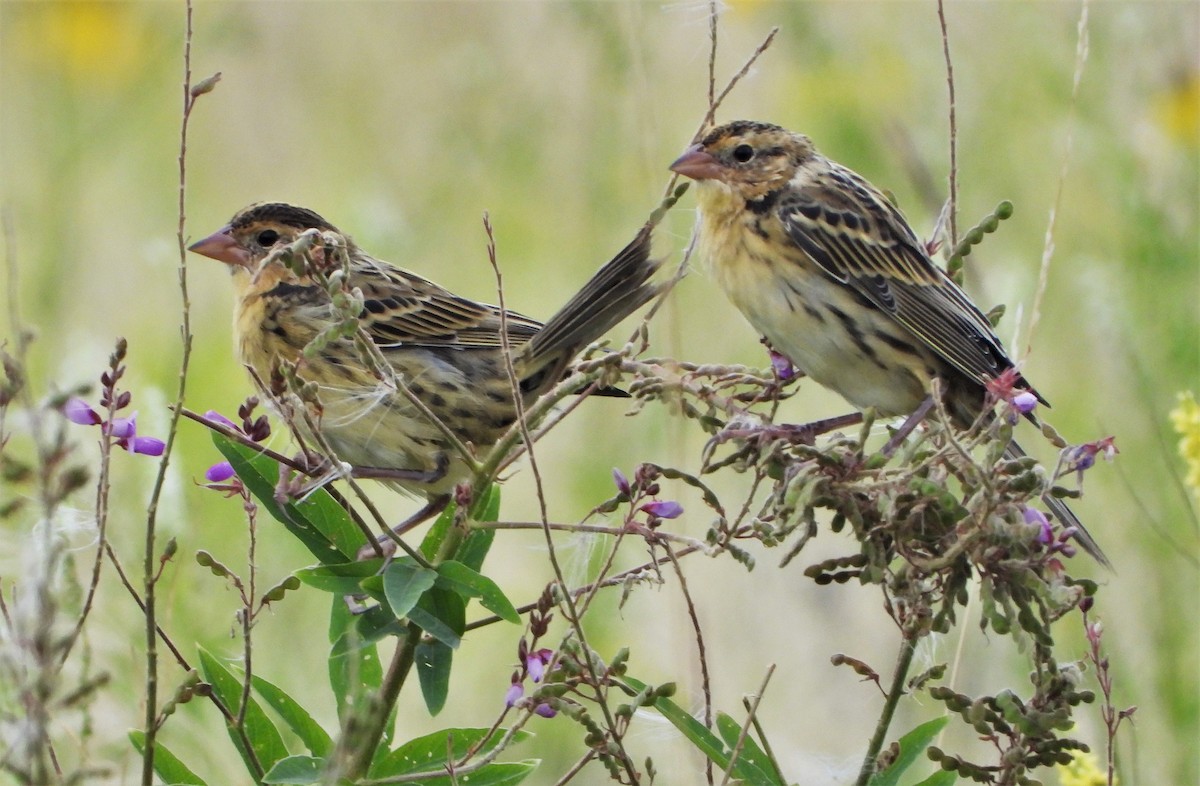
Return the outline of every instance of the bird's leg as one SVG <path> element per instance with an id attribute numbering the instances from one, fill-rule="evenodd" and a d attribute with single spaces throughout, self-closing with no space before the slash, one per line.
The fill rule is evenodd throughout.
<path id="1" fill-rule="evenodd" d="M 396 526 L 392 530 L 395 535 L 400 536 L 432 517 L 441 513 L 447 506 L 451 498 L 449 494 L 441 494 L 430 498 L 426 505 Z"/>
<path id="2" fill-rule="evenodd" d="M 389 562 L 397 549 L 396 539 L 430 518 L 439 514 L 445 509 L 450 500 L 450 495 L 446 494 L 432 496 L 422 508 L 392 528 L 391 532 L 394 537 L 381 538 L 379 542 L 379 552 L 369 543 L 360 548 L 356 555 L 356 559 L 360 561 L 373 558 L 381 555 Z"/>
<path id="3" fill-rule="evenodd" d="M 418 484 L 430 484 L 441 480 L 445 477 L 449 467 L 449 457 L 444 453 L 439 453 L 436 466 L 431 470 L 423 470 L 361 466 L 353 467 L 352 476 L 359 479 L 369 479 Z"/>
<path id="4" fill-rule="evenodd" d="M 814 445 L 816 437 L 834 430 L 858 424 L 862 421 L 863 416 L 861 412 L 855 412 L 823 419 L 803 424 L 780 424 L 764 427 L 758 438 L 765 440 L 784 440 L 793 444 Z"/>
<path id="5" fill-rule="evenodd" d="M 935 403 L 933 395 L 927 395 L 914 412 L 906 419 L 883 447 L 880 453 L 886 458 L 890 458 L 909 435 L 928 415 Z"/>
<path id="6" fill-rule="evenodd" d="M 862 412 L 855 412 L 802 424 L 731 425 L 727 427 L 714 436 L 710 441 L 710 445 L 714 446 L 736 439 L 752 441 L 761 447 L 772 441 L 783 441 L 793 444 L 814 445 L 816 437 L 837 429 L 857 424 L 862 421 Z"/>

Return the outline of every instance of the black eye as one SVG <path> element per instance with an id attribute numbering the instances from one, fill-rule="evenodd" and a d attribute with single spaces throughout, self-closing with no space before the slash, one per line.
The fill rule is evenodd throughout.
<path id="1" fill-rule="evenodd" d="M 274 245 L 281 238 L 278 232 L 272 229 L 262 230 L 257 236 L 256 240 L 261 247 L 268 248 Z"/>
<path id="2" fill-rule="evenodd" d="M 755 151 L 749 144 L 741 144 L 734 148 L 732 155 L 735 160 L 740 163 L 745 163 L 749 161 L 754 157 Z"/>

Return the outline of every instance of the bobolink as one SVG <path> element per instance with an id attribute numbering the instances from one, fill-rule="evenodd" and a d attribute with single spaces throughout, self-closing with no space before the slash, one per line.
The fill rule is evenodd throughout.
<path id="1" fill-rule="evenodd" d="M 860 175 L 818 153 L 809 138 L 765 122 L 738 121 L 714 129 L 670 165 L 672 170 L 697 181 L 696 193 L 700 214 L 700 246 L 717 282 L 758 332 L 809 377 L 861 408 L 872 407 L 885 416 L 908 415 L 917 410 L 931 393 L 933 379 L 940 379 L 948 412 L 961 427 L 972 424 L 984 408 L 987 383 L 1005 373 L 1015 376 L 1017 387 L 1027 388 L 988 320 L 963 291 L 934 262 L 902 214 L 883 194 Z M 1109 564 L 1102 551 L 1065 504 L 1047 494 L 1043 499 L 1064 526 L 1074 527 L 1079 544 L 1102 564 Z M 1014 442 L 1008 455 L 1023 455 Z"/>
<path id="2" fill-rule="evenodd" d="M 403 489 L 429 498 L 444 495 L 468 476 L 467 467 L 441 430 L 397 388 L 380 382 L 347 336 L 313 342 L 345 321 L 327 287 L 286 264 L 277 251 L 311 229 L 344 250 L 348 260 L 347 290 L 362 292 L 357 322 L 409 391 L 464 443 L 485 451 L 515 422 L 517 412 L 502 349 L 500 308 L 459 296 L 426 279 L 372 257 L 312 210 L 281 203 L 262 203 L 240 210 L 226 226 L 189 247 L 192 251 L 228 264 L 235 284 L 234 331 L 237 357 L 266 381 L 280 365 L 298 362 L 299 377 L 316 384 L 321 407 L 319 431 L 340 459 L 358 468 L 400 470 L 406 477 L 392 480 Z M 545 324 L 513 311 L 505 311 L 504 324 L 522 397 L 527 405 L 561 380 L 576 354 L 654 296 L 661 287 L 649 281 L 658 265 L 649 258 L 651 230 L 649 224 Z M 318 241 L 312 253 L 318 264 L 334 256 L 334 249 Z"/>

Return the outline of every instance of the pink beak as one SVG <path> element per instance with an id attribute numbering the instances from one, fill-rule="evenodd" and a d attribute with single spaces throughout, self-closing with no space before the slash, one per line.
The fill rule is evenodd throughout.
<path id="1" fill-rule="evenodd" d="M 190 246 L 188 250 L 221 262 L 231 265 L 250 267 L 251 259 L 249 252 L 237 243 L 231 234 L 231 227 L 227 225 L 216 232 Z"/>
<path id="2" fill-rule="evenodd" d="M 699 143 L 691 146 L 677 159 L 670 165 L 670 170 L 695 180 L 719 179 L 724 175 L 725 167 L 714 157 L 703 149 Z"/>

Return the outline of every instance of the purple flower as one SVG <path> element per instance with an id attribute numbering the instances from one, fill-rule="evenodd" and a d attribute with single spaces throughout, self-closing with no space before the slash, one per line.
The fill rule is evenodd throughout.
<path id="1" fill-rule="evenodd" d="M 678 503 L 674 501 L 655 501 L 645 504 L 640 508 L 654 517 L 664 519 L 675 519 L 683 513 L 683 507 Z"/>
<path id="2" fill-rule="evenodd" d="M 545 668 L 551 660 L 553 655 L 553 651 L 547 648 L 543 648 L 531 653 L 526 657 L 525 665 L 530 678 L 535 682 L 540 682 L 545 673 Z"/>
<path id="3" fill-rule="evenodd" d="M 613 468 L 612 473 L 613 480 L 619 492 L 627 496 L 631 494 L 631 487 L 628 479 L 621 470 L 617 468 Z"/>
<path id="4" fill-rule="evenodd" d="M 132 453 L 153 456 L 161 456 L 165 449 L 165 441 L 156 438 L 150 437 L 133 436 L 132 438 L 118 441 L 118 444 L 125 448 Z"/>
<path id="5" fill-rule="evenodd" d="M 512 683 L 505 695 L 505 703 L 507 707 L 512 707 L 521 699 L 524 694 L 524 684 L 518 681 Z"/>
<path id="6" fill-rule="evenodd" d="M 130 417 L 115 418 L 106 425 L 106 432 L 119 440 L 126 440 L 136 436 L 136 422 L 137 412 L 135 411 Z"/>
<path id="7" fill-rule="evenodd" d="M 771 366 L 776 376 L 781 380 L 786 381 L 792 379 L 795 375 L 795 370 L 791 360 L 786 356 L 772 349 L 769 352 Z"/>
<path id="8" fill-rule="evenodd" d="M 535 707 L 534 712 L 540 716 L 547 718 L 551 718 L 557 716 L 557 711 L 547 703 L 541 703 Z"/>
<path id="9" fill-rule="evenodd" d="M 116 439 L 116 444 L 132 453 L 153 456 L 161 456 L 165 449 L 165 442 L 156 438 L 137 435 L 136 422 L 137 413 L 135 411 L 131 416 L 123 418 L 115 418 L 103 427 L 108 434 Z"/>
<path id="10" fill-rule="evenodd" d="M 1084 471 L 1094 466 L 1097 455 L 1111 462 L 1115 456 L 1119 452 L 1115 445 L 1115 437 L 1110 436 L 1096 441 L 1082 444 L 1069 449 L 1066 455 L 1070 469 L 1077 472 L 1081 482 Z"/>
<path id="11" fill-rule="evenodd" d="M 235 476 L 235 472 L 229 461 L 221 461 L 209 467 L 205 474 L 205 479 L 212 483 L 220 483 L 229 479 Z"/>
<path id="12" fill-rule="evenodd" d="M 161 456 L 165 449 L 165 441 L 152 437 L 138 436 L 136 426 L 136 411 L 128 417 L 114 418 L 107 423 L 82 399 L 75 397 L 68 400 L 63 409 L 64 415 L 72 422 L 83 425 L 100 425 L 104 433 L 114 439 L 116 445 L 127 450 L 131 453 L 153 456 Z"/>
<path id="13" fill-rule="evenodd" d="M 1053 542 L 1053 534 L 1050 523 L 1044 514 L 1039 509 L 1028 507 L 1024 507 L 1022 511 L 1024 519 L 1028 524 L 1035 525 L 1039 528 L 1038 542 L 1047 545 Z"/>
<path id="14" fill-rule="evenodd" d="M 1016 411 L 1022 414 L 1027 414 L 1035 409 L 1038 403 L 1036 395 L 1028 391 L 1022 391 L 1013 396 L 1011 401 L 1012 405 Z"/>
<path id="15" fill-rule="evenodd" d="M 74 423 L 87 426 L 101 424 L 101 418 L 85 401 L 78 397 L 72 397 L 63 405 L 63 412 L 67 419 Z"/>
<path id="16" fill-rule="evenodd" d="M 234 431 L 240 431 L 240 428 L 232 421 L 220 413 L 214 410 L 209 410 L 204 414 L 204 418 L 209 421 L 220 424 Z"/>

